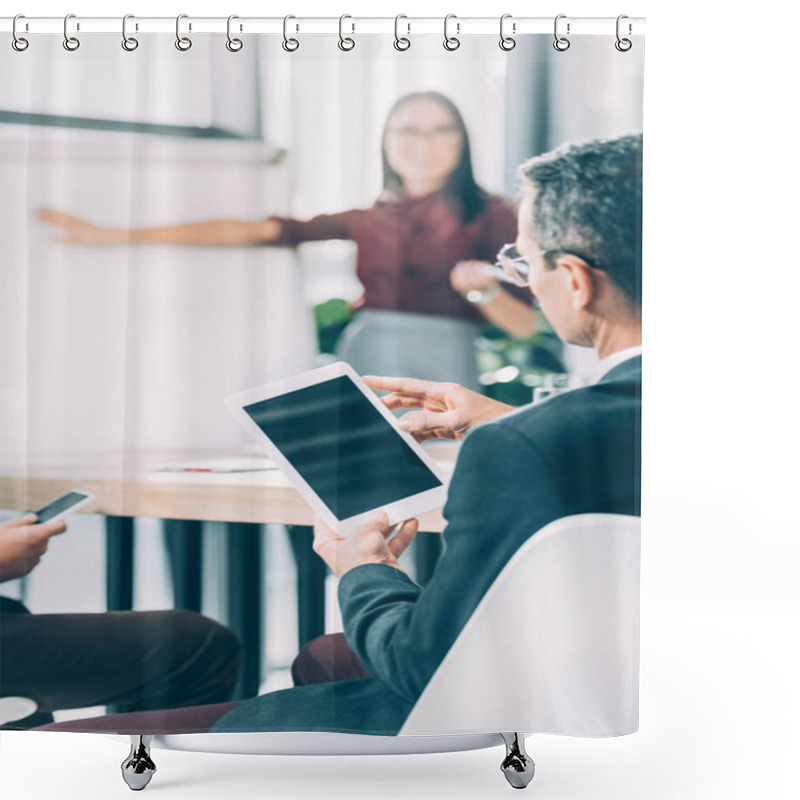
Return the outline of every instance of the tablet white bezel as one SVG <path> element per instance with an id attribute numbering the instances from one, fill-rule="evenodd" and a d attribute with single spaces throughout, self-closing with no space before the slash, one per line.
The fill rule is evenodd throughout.
<path id="1" fill-rule="evenodd" d="M 350 365 L 344 362 L 334 363 L 225 397 L 225 406 L 253 438 L 263 446 L 270 457 L 286 475 L 319 517 L 338 533 L 344 533 L 360 524 L 376 510 L 384 510 L 387 514 L 391 525 L 443 506 L 446 499 L 448 478 L 441 471 L 433 460 L 410 434 L 398 428 L 396 418 L 365 383 Z M 326 382 L 346 375 L 386 420 L 392 429 L 412 450 L 439 481 L 442 485 L 345 519 L 338 519 L 277 447 L 246 412 L 244 407 L 258 402 L 283 395 L 293 391 Z"/>

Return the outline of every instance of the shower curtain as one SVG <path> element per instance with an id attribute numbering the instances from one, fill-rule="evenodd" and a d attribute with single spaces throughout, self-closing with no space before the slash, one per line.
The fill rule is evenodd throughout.
<path id="1" fill-rule="evenodd" d="M 0 82 L 0 334 L 3 554 L 0 695 L 4 727 L 123 732 L 326 731 L 396 735 L 493 583 L 526 540 L 549 522 L 578 513 L 639 514 L 639 406 L 641 350 L 634 334 L 613 348 L 575 333 L 551 282 L 573 273 L 594 282 L 595 302 L 575 324 L 603 317 L 609 290 L 640 324 L 642 84 L 644 41 L 619 21 L 597 28 L 504 20 L 498 32 L 470 32 L 469 20 L 387 21 L 384 33 L 371 33 L 345 17 L 321 34 L 294 18 L 257 25 L 245 20 L 165 21 L 157 31 L 131 17 L 115 34 L 65 20 L 63 32 L 38 32 L 34 20 L 5 21 Z M 362 374 L 459 384 L 485 400 L 492 412 L 469 430 L 435 428 L 424 445 L 452 477 L 446 514 L 432 508 L 412 542 L 339 574 L 313 547 L 313 515 L 299 494 L 225 410 L 225 396 L 341 360 Z M 46 529 L 20 517 L 69 491 L 86 491 L 91 503 Z M 551 440 L 565 410 L 575 429 Z M 537 226 L 540 247 L 531 247 L 524 224 Z M 397 401 L 397 416 L 416 404 Z"/>

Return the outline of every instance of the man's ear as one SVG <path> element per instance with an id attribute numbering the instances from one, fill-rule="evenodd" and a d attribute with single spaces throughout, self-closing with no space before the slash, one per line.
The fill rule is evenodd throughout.
<path id="1" fill-rule="evenodd" d="M 595 297 L 597 292 L 596 279 L 592 267 L 585 261 L 578 256 L 568 253 L 561 253 L 555 258 L 555 263 L 563 270 L 568 289 L 572 298 L 573 307 L 577 310 L 586 309 Z"/>

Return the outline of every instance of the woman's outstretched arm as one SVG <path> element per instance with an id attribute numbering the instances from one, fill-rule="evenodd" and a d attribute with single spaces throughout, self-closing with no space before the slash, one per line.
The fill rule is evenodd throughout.
<path id="1" fill-rule="evenodd" d="M 217 219 L 185 224 L 136 229 L 108 228 L 97 226 L 63 212 L 51 209 L 38 209 L 35 216 L 65 232 L 62 241 L 72 244 L 87 245 L 142 244 L 164 244 L 198 246 L 242 246 L 264 244 L 277 240 L 281 236 L 282 226 L 279 221 L 269 218 L 252 221 L 225 219 Z"/>

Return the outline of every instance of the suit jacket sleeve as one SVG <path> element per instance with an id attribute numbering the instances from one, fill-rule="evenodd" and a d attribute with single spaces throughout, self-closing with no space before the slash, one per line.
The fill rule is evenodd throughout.
<path id="1" fill-rule="evenodd" d="M 409 702 L 415 702 L 496 576 L 523 542 L 542 526 L 564 514 L 563 505 L 548 477 L 550 468 L 528 438 L 513 427 L 491 422 L 474 430 L 464 442 L 457 463 L 446 508 L 445 550 L 428 584 L 423 590 L 401 571 L 385 565 L 367 564 L 348 571 L 339 582 L 339 598 L 347 641 L 372 675 Z"/>

